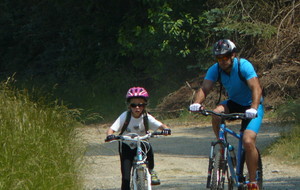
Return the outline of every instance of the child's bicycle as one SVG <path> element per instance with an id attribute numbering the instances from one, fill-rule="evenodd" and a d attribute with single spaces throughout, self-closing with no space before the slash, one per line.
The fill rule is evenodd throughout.
<path id="1" fill-rule="evenodd" d="M 133 167 L 131 173 L 131 188 L 134 190 L 151 190 L 151 176 L 148 168 L 146 158 L 147 160 L 147 150 L 143 151 L 142 148 L 142 143 L 149 143 L 147 140 L 158 135 L 164 135 L 163 133 L 159 132 L 152 132 L 154 133 L 149 133 L 143 136 L 139 136 L 139 135 L 135 133 L 131 133 L 126 135 L 122 135 L 116 136 L 116 138 L 110 141 L 105 141 L 107 142 L 120 141 L 131 141 L 136 142 L 137 148 L 137 153 L 135 158 L 133 162 Z"/>
<path id="2" fill-rule="evenodd" d="M 227 186 L 229 190 L 236 189 L 240 190 L 257 189 L 250 187 L 251 185 L 247 179 L 247 171 L 245 163 L 245 152 L 242 141 L 243 137 L 243 130 L 238 134 L 227 127 L 224 120 L 246 119 L 245 114 L 243 113 L 232 113 L 230 114 L 218 113 L 211 111 L 206 110 L 202 110 L 199 112 L 206 116 L 214 114 L 220 117 L 221 121 L 219 133 L 219 139 L 211 143 L 211 149 L 209 157 L 209 161 L 207 183 L 206 187 L 212 190 L 222 190 L 225 188 L 226 178 L 227 180 Z M 259 157 L 258 162 L 258 167 L 256 172 L 256 176 L 257 184 L 260 190 L 264 189 L 263 188 L 263 179 L 262 162 L 260 153 L 258 152 Z M 233 146 L 228 143 L 227 139 L 227 133 L 228 133 L 238 139 L 238 145 L 237 158 L 235 155 Z M 215 147 L 218 143 L 222 148 L 223 146 L 223 150 L 215 150 Z"/>

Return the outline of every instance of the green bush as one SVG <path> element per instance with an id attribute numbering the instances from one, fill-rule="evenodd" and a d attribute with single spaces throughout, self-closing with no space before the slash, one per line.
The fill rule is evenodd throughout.
<path id="1" fill-rule="evenodd" d="M 26 93 L 11 88 L 5 83 L 0 83 L 0 143 L 1 147 L 0 162 L 0 189 L 80 189 L 80 182 L 78 172 L 78 163 L 82 157 L 82 150 L 78 141 L 76 141 L 76 135 L 75 126 L 80 124 L 75 120 L 79 113 L 75 110 L 68 110 L 67 108 L 56 103 L 50 106 L 46 106 L 30 101 Z"/>

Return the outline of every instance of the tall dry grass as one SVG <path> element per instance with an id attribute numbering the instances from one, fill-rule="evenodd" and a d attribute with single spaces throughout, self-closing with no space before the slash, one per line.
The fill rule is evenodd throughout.
<path id="1" fill-rule="evenodd" d="M 38 103 L 31 101 L 26 93 L 12 88 L 5 82 L 0 84 L 0 145 L 1 149 L 0 158 L 0 189 L 23 189 L 32 189 L 36 190 L 41 189 L 47 189 L 63 190 L 70 189 L 74 190 L 78 189 L 82 189 L 78 172 L 78 163 L 82 157 L 82 148 L 76 138 L 75 126 L 80 124 L 75 120 L 79 113 L 75 110 L 70 110 L 63 106 L 56 103 L 49 105 L 45 105 L 40 102 Z"/>

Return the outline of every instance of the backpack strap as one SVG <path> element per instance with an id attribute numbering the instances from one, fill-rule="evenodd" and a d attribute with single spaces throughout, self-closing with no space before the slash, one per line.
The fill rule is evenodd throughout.
<path id="1" fill-rule="evenodd" d="M 238 73 L 241 80 L 248 86 L 247 80 L 246 79 L 242 74 L 240 68 L 240 62 L 238 58 Z M 266 96 L 265 89 L 264 87 L 260 87 L 262 88 L 262 97 L 265 97 Z"/>
<path id="2" fill-rule="evenodd" d="M 149 122 L 146 110 L 143 117 L 143 120 L 145 128 L 145 129 L 146 134 L 149 129 Z"/>
<path id="3" fill-rule="evenodd" d="M 247 82 L 246 78 L 242 75 L 240 68 L 240 59 L 238 58 L 237 57 L 238 61 L 238 74 L 240 79 L 247 85 L 248 85 Z"/>
<path id="4" fill-rule="evenodd" d="M 119 135 L 122 135 L 127 128 L 129 124 L 131 117 L 131 111 L 127 111 L 127 113 L 126 118 L 120 133 Z M 148 112 L 144 111 L 143 116 L 143 121 L 145 128 L 146 133 L 149 129 L 149 123 L 147 113 Z"/>
<path id="5" fill-rule="evenodd" d="M 127 111 L 126 119 L 121 130 L 121 131 L 119 135 L 122 135 L 123 133 L 127 128 L 129 124 L 131 117 L 131 111 Z"/>
<path id="6" fill-rule="evenodd" d="M 221 80 L 221 67 L 220 69 L 219 64 L 217 64 L 218 70 L 218 75 L 217 82 L 219 82 L 220 87 L 219 94 L 219 98 L 216 104 L 217 106 L 220 102 L 222 93 L 223 86 Z"/>

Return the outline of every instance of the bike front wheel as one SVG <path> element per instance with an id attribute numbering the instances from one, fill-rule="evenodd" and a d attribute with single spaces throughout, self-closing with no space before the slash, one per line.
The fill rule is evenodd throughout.
<path id="1" fill-rule="evenodd" d="M 133 172 L 132 181 L 132 189 L 135 190 L 151 190 L 151 178 L 148 169 L 144 166 L 139 166 L 135 168 L 134 168 Z"/>
<path id="2" fill-rule="evenodd" d="M 224 189 L 225 179 L 225 178 L 227 171 L 226 171 L 227 169 L 225 161 L 222 157 L 222 156 L 219 151 L 215 156 L 213 160 L 213 161 L 212 179 L 210 189 L 213 190 L 220 190 Z"/>

